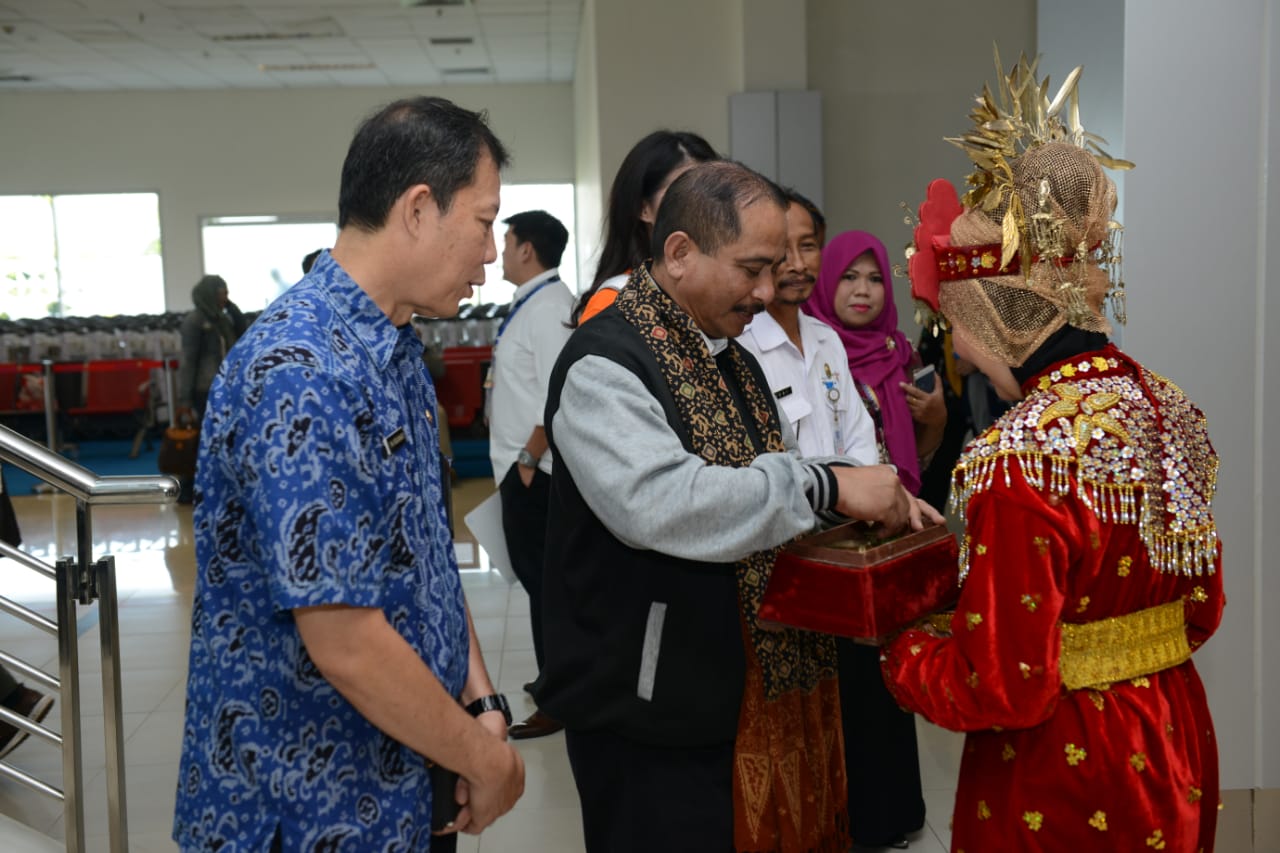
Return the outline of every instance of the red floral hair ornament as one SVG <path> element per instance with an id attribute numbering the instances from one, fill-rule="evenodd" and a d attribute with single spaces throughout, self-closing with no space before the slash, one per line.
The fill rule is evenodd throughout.
<path id="1" fill-rule="evenodd" d="M 927 309 L 927 322 L 936 322 L 939 310 L 940 271 L 938 264 L 937 249 L 950 246 L 950 228 L 954 220 L 964 212 L 953 185 L 947 179 L 936 179 L 928 185 L 926 199 L 919 207 L 917 224 L 914 230 L 914 249 L 908 260 L 908 269 L 913 297 Z"/>

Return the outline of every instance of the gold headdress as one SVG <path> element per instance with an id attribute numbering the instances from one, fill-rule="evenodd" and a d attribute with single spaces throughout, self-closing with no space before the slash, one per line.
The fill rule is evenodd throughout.
<path id="1" fill-rule="evenodd" d="M 1029 63 L 1024 55 L 1006 76 L 996 53 L 999 84 L 995 98 L 986 85 L 970 115 L 975 127 L 961 137 L 947 139 L 965 151 L 977 168 L 966 180 L 970 188 L 960 204 L 947 181 L 935 181 L 922 208 L 909 268 L 916 297 L 952 322 L 961 325 L 975 342 L 1008 365 L 1016 366 L 1064 324 L 1102 333 L 1112 330 L 1102 306 L 1109 295 L 1116 320 L 1125 323 L 1120 224 L 1114 221 L 1115 189 L 1102 168 L 1129 169 L 1134 164 L 1111 157 L 1101 146 L 1106 141 L 1085 131 L 1079 120 L 1078 83 L 1082 69 L 1075 68 L 1053 98 L 1048 98 L 1049 80 L 1036 81 L 1036 61 Z"/>

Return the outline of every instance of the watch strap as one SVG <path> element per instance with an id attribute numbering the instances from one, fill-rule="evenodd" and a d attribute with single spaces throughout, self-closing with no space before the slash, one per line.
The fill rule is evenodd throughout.
<path id="1" fill-rule="evenodd" d="M 525 448 L 521 448 L 518 454 L 517 459 L 518 464 L 530 468 L 536 468 L 538 464 L 538 460 Z"/>
<path id="2" fill-rule="evenodd" d="M 476 717 L 483 713 L 494 711 L 500 711 L 503 715 L 508 726 L 512 724 L 512 717 L 508 703 L 503 694 L 492 694 L 476 699 L 464 707 L 471 716 Z"/>

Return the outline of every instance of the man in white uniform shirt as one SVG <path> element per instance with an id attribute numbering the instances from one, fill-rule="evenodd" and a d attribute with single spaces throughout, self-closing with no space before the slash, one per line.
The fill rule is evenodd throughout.
<path id="1" fill-rule="evenodd" d="M 812 292 L 820 267 L 825 222 L 814 205 L 795 191 L 782 190 L 789 201 L 787 212 L 787 253 L 778 270 L 774 298 L 763 313 L 757 315 L 738 341 L 759 360 L 782 417 L 790 421 L 802 457 L 846 456 L 868 466 L 879 462 L 874 424 L 852 382 L 846 353 L 837 333 L 819 320 L 799 311 Z"/>
<path id="2" fill-rule="evenodd" d="M 563 224 L 543 210 L 521 212 L 503 221 L 508 225 L 502 257 L 504 278 L 517 286 L 508 314 L 499 330 L 491 373 L 489 422 L 491 463 L 501 496 L 504 532 L 513 570 L 528 594 L 535 657 L 540 671 L 543 665 L 541 597 L 549 489 L 552 457 L 542 421 L 551 370 L 572 329 L 567 326 L 574 299 L 556 270 L 569 237 Z M 509 734 L 514 739 L 537 737 L 558 731 L 562 726 L 539 710 L 523 722 L 511 727 Z"/>

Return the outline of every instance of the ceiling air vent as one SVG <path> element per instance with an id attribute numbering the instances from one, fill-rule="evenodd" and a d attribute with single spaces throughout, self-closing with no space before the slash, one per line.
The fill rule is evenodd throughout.
<path id="1" fill-rule="evenodd" d="M 331 32 L 300 32 L 257 32 L 222 34 L 210 36 L 211 41 L 228 43 L 245 42 L 268 42 L 333 38 L 339 35 Z"/>
<path id="2" fill-rule="evenodd" d="M 256 30 L 215 34 L 208 37 L 215 42 L 271 42 L 316 39 L 336 38 L 344 36 L 345 32 L 333 17 L 324 16 L 305 20 L 296 20 L 274 30 Z"/>
<path id="3" fill-rule="evenodd" d="M 429 44 L 433 46 L 469 46 L 474 44 L 474 37 L 432 37 L 428 39 Z"/>
<path id="4" fill-rule="evenodd" d="M 299 63 L 295 64 L 258 64 L 258 70 L 264 72 L 318 72 L 341 71 L 362 71 L 375 69 L 376 65 L 372 63 Z"/>

